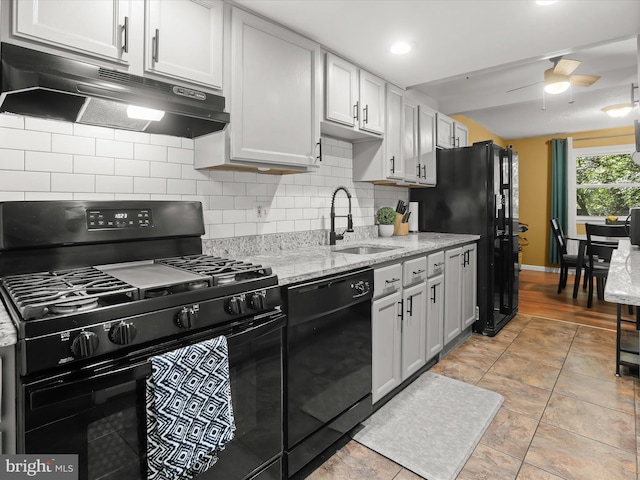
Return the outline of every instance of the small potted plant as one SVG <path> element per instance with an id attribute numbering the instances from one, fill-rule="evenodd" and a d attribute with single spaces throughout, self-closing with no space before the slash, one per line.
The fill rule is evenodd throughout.
<path id="1" fill-rule="evenodd" d="M 379 236 L 384 237 L 389 237 L 393 235 L 394 227 L 394 223 L 396 216 L 396 212 L 390 207 L 381 207 L 376 213 L 376 219 L 379 225 Z"/>

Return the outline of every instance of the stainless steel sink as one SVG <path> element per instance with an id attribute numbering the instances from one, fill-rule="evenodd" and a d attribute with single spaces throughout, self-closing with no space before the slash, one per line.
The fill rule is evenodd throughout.
<path id="1" fill-rule="evenodd" d="M 351 247 L 347 247 L 334 250 L 336 252 L 351 254 L 366 255 L 380 253 L 388 251 L 395 250 L 395 247 L 386 247 L 364 246 L 355 246 Z"/>

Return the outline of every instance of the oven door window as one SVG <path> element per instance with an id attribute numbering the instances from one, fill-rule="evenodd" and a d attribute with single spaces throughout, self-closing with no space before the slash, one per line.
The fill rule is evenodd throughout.
<path id="1" fill-rule="evenodd" d="M 24 385 L 25 415 L 25 453 L 79 453 L 80 480 L 146 480 L 146 446 L 145 377 L 151 373 L 148 362 L 139 362 L 104 375 L 85 375 L 85 379 L 78 379 L 77 373 L 50 380 Z M 208 471 L 198 476 L 198 480 L 220 479 L 231 480 L 246 478 L 264 464 L 278 457 L 282 451 L 281 384 L 282 359 L 281 330 L 276 330 L 244 342 L 241 335 L 228 337 L 229 345 L 231 385 L 236 427 L 235 437 L 220 454 L 218 462 Z"/>

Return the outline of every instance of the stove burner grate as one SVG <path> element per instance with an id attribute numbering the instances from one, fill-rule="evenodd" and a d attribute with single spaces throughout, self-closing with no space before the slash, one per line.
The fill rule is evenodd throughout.
<path id="1" fill-rule="evenodd" d="M 92 267 L 85 267 L 76 269 L 7 276 L 0 280 L 20 312 L 24 320 L 36 319 L 41 318 L 49 314 L 60 315 L 90 310 L 97 307 L 101 299 L 117 295 L 125 295 L 130 299 L 135 299 L 137 295 L 137 289 L 126 283 Z"/>
<path id="2" fill-rule="evenodd" d="M 182 269 L 194 273 L 206 276 L 212 277 L 214 286 L 219 285 L 232 283 L 238 281 L 263 277 L 273 274 L 271 268 L 261 266 L 246 262 L 204 255 L 191 255 L 187 256 L 159 259 L 154 262 Z"/>

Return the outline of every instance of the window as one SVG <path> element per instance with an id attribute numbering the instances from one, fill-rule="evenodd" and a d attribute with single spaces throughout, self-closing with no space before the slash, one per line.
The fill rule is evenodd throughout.
<path id="1" fill-rule="evenodd" d="M 635 149 L 634 145 L 621 145 L 610 147 L 582 148 L 571 149 L 568 172 L 569 180 L 568 184 L 569 224 L 574 226 L 576 221 L 580 223 L 587 221 L 601 220 L 607 216 L 613 215 L 623 219 L 628 215 L 630 207 L 640 205 L 640 167 L 631 160 L 631 154 Z"/>

